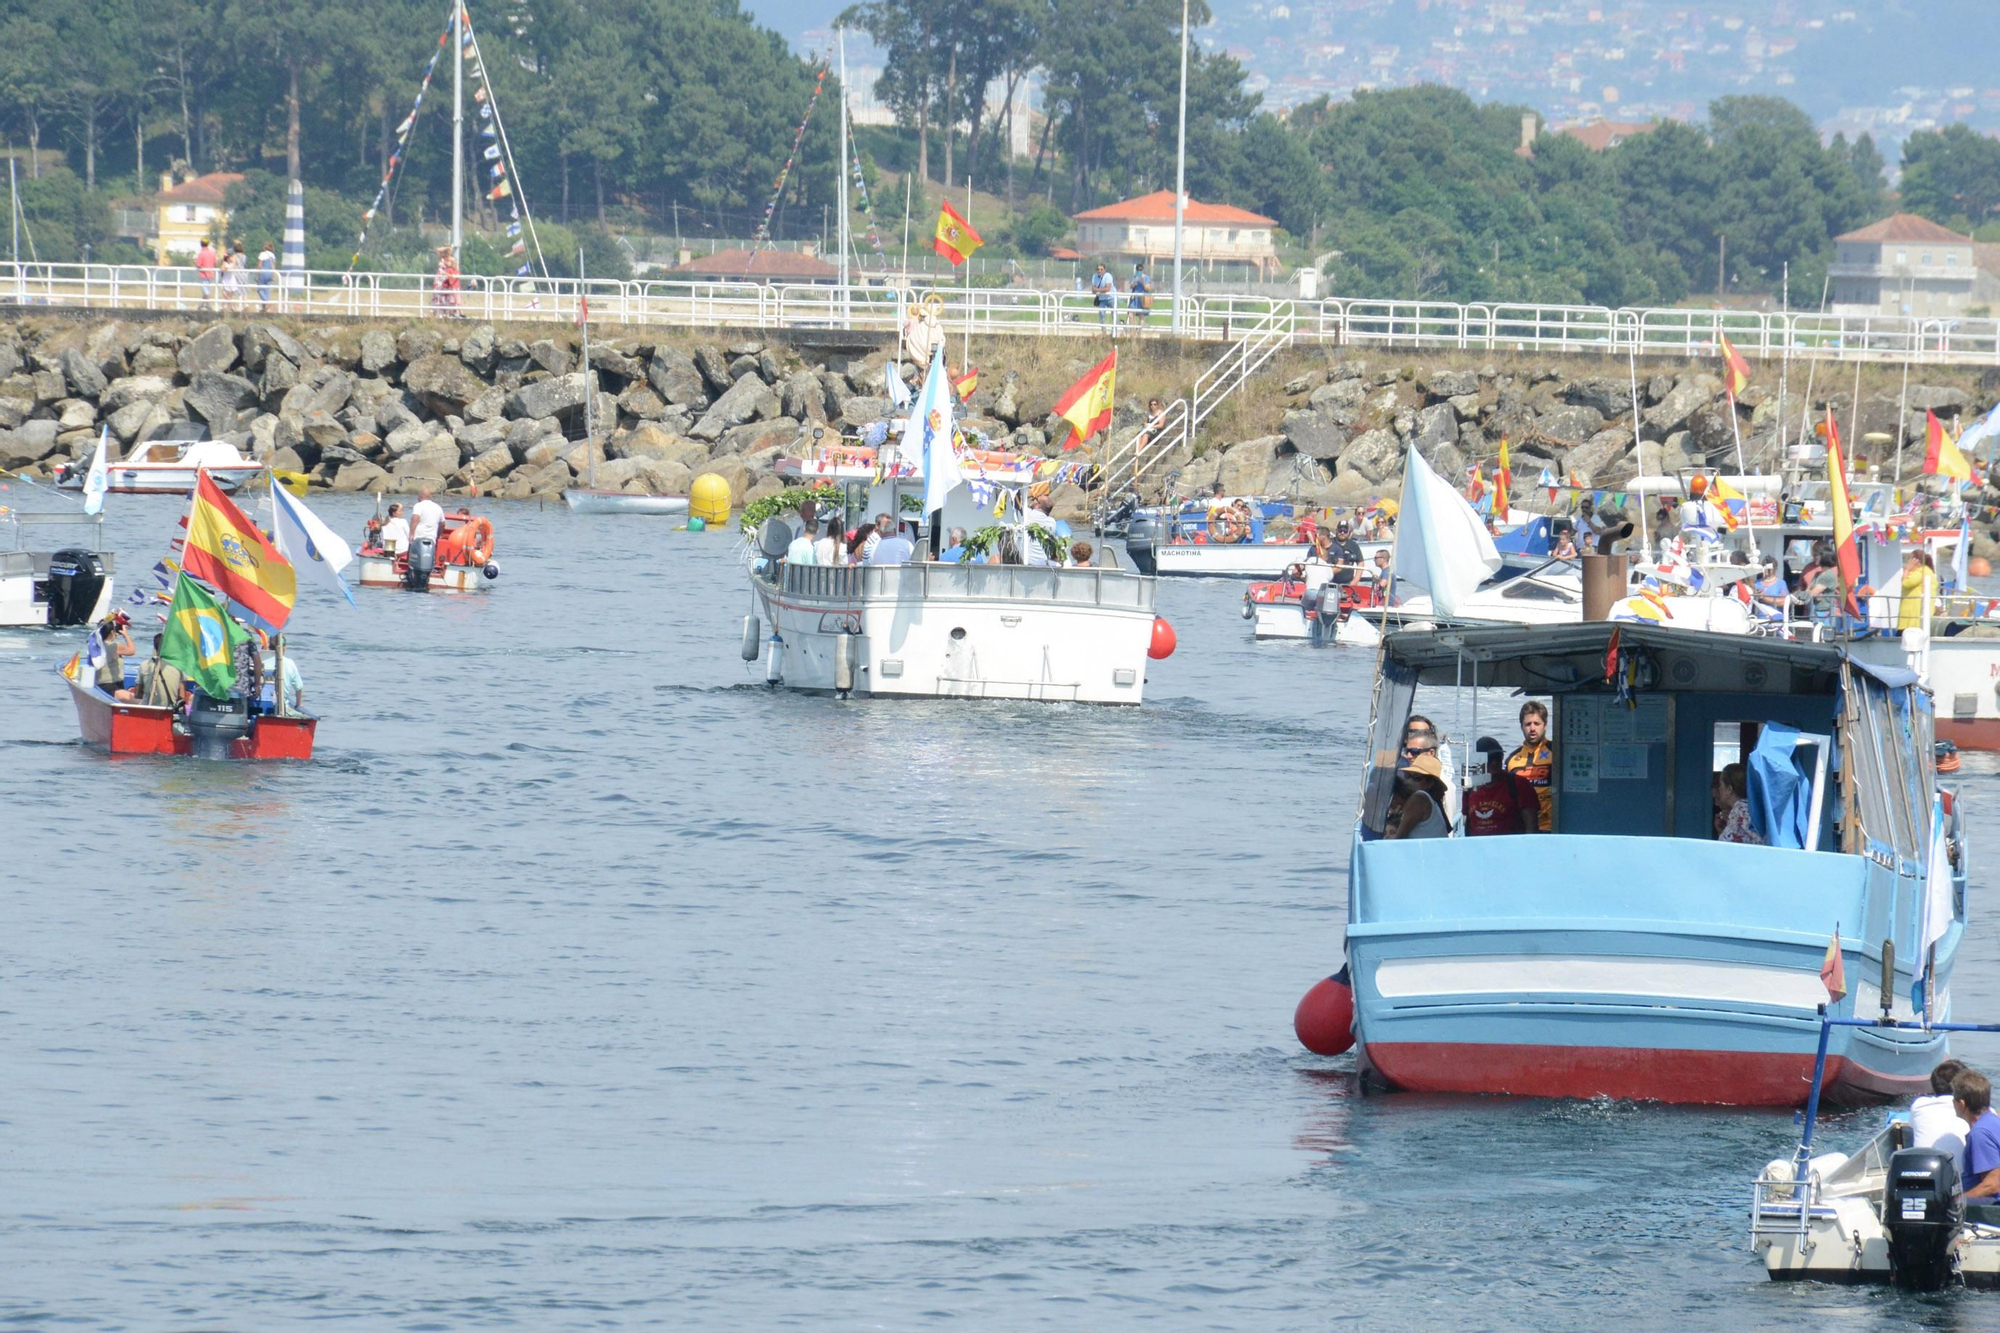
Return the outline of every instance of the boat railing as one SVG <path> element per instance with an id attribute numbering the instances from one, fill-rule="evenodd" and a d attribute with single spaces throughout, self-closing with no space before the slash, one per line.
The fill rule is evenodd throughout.
<path id="1" fill-rule="evenodd" d="M 785 594 L 815 599 L 853 601 L 866 597 L 901 600 L 1014 600 L 1075 607 L 1151 611 L 1155 604 L 1155 585 L 1152 579 L 1117 568 L 922 562 L 902 565 L 826 566 L 785 566 L 782 585 Z"/>

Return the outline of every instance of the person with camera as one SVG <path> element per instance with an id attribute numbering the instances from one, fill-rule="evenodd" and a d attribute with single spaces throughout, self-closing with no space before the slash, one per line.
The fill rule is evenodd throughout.
<path id="1" fill-rule="evenodd" d="M 131 618 L 121 609 L 107 617 L 95 631 L 101 650 L 95 681 L 97 688 L 110 695 L 124 688 L 124 658 L 136 655 L 136 649 L 128 631 Z"/>

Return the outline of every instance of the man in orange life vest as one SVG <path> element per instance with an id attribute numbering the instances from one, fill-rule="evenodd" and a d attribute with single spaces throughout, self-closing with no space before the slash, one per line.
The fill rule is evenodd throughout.
<path id="1" fill-rule="evenodd" d="M 1533 787 L 1526 779 L 1506 768 L 1501 744 L 1492 737 L 1480 737 L 1475 748 L 1485 757 L 1486 779 L 1481 785 L 1467 787 L 1461 797 L 1465 837 L 1537 832 L 1539 823 L 1539 804 Z"/>
<path id="2" fill-rule="evenodd" d="M 1553 765 L 1553 749 L 1547 737 L 1548 709 L 1544 703 L 1531 700 L 1523 704 L 1519 716 L 1524 743 L 1506 758 L 1506 769 L 1524 779 L 1533 787 L 1539 802 L 1538 831 L 1552 831 L 1552 800 L 1550 784 Z"/>

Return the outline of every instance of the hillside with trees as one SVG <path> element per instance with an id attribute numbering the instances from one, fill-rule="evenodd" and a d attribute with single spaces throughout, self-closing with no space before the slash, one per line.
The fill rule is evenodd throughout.
<path id="1" fill-rule="evenodd" d="M 1190 68 L 1188 187 L 1196 195 L 1272 215 L 1294 260 L 1322 258 L 1337 294 L 1447 300 L 1649 304 L 1775 293 L 1788 266 L 1794 305 L 1816 304 L 1835 235 L 1903 207 L 1985 238 L 2000 233 L 2000 144 L 1958 126 L 1911 135 L 1904 149 L 1900 198 L 1889 194 L 1885 161 L 1870 140 L 1822 142 L 1806 114 L 1776 97 L 1723 97 L 1700 125 L 1665 124 L 1600 153 L 1548 132 L 1519 154 L 1522 106 L 1484 104 L 1444 87 L 1403 88 L 1305 104 L 1280 117 L 1262 107 L 1234 58 L 1196 50 Z M 140 258 L 112 239 L 111 205 L 143 206 L 165 168 L 246 173 L 229 200 L 241 227 L 274 232 L 291 175 L 307 182 L 313 265 L 343 267 L 448 18 L 449 5 L 364 0 L 333 7 L 297 0 L 82 0 L 58 7 L 0 0 L 0 122 L 23 169 L 22 202 L 41 259 Z M 618 273 L 626 261 L 612 234 L 739 238 L 753 234 L 787 159 L 794 159 L 770 226 L 778 237 L 816 237 L 837 194 L 837 80 L 731 0 L 529 0 L 474 16 L 516 163 L 516 184 L 549 232 L 542 248 L 560 272 L 583 247 L 595 272 Z M 993 198 L 988 256 L 1041 255 L 1069 241 L 1068 214 L 1174 184 L 1180 5 L 1173 0 L 862 0 L 840 16 L 888 55 L 877 92 L 899 125 L 857 135 L 861 174 L 879 196 L 890 172 L 930 189 L 918 212 L 968 179 Z M 368 232 L 368 266 L 418 266 L 450 199 L 449 50 L 419 113 L 398 185 Z M 1045 91 L 1024 155 L 1009 154 L 1008 92 L 1034 76 Z M 504 272 L 503 246 L 469 241 L 468 270 Z M 491 232 L 502 222 L 476 189 L 474 224 Z M 825 92 L 793 152 L 817 83 Z"/>

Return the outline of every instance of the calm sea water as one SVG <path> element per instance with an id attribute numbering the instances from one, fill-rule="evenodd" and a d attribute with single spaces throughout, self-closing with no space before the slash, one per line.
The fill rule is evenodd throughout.
<path id="1" fill-rule="evenodd" d="M 1143 709 L 845 703 L 768 692 L 736 653 L 744 594 L 731 536 L 680 534 L 656 522 L 495 505 L 504 577 L 488 595 L 456 599 L 367 590 L 355 608 L 308 590 L 291 635 L 322 730 L 312 764 L 256 767 L 106 758 L 77 746 L 72 704 L 50 669 L 77 637 L 0 632 L 0 1326 L 159 1329 L 591 1327 L 1470 1329 L 1993 1327 L 2000 1298 L 1769 1285 L 1744 1243 L 1749 1178 L 1793 1138 L 1790 1116 L 1614 1104 L 1357 1095 L 1349 1063 L 1307 1056 L 1289 1032 L 1297 996 L 1339 963 L 1347 839 L 1368 699 L 1368 655 L 1249 643 L 1234 583 L 1163 585 L 1181 651 L 1153 669 Z M 129 576 L 165 548 L 178 502 L 113 496 L 107 538 Z M 1960 1012 L 2000 1017 L 2000 971 L 1982 916 L 1960 961 Z M 1995 780 L 1966 776 L 1979 843 L 1996 846 Z M 341 531 L 358 531 L 366 503 L 320 500 Z M 1867 1115 L 1835 1122 L 1832 1143 L 1861 1132 Z M 2000 1045 L 1960 1052 L 1999 1065 Z"/>

